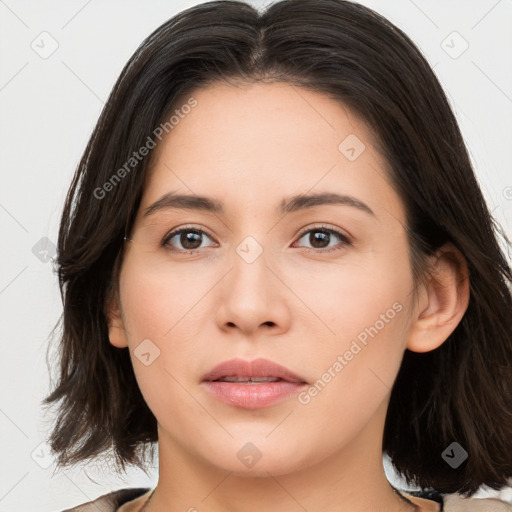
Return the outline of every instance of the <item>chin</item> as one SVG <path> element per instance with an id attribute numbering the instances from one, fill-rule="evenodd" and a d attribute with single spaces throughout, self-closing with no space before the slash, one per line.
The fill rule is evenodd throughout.
<path id="1" fill-rule="evenodd" d="M 304 469 L 322 460 L 322 454 L 318 452 L 309 452 L 305 447 L 314 445 L 314 443 L 308 443 L 298 447 L 294 442 L 286 446 L 277 436 L 274 443 L 262 435 L 261 437 L 253 436 L 244 437 L 244 439 L 253 439 L 253 441 L 240 441 L 231 439 L 227 442 L 218 445 L 214 453 L 210 452 L 201 454 L 210 464 L 223 471 L 231 472 L 233 476 L 245 478 L 268 478 L 269 474 L 275 476 L 290 474 Z"/>

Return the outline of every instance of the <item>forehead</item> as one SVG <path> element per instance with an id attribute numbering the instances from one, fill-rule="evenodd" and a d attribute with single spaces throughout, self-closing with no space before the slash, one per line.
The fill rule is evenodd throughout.
<path id="1" fill-rule="evenodd" d="M 155 151 L 152 168 L 148 176 L 143 202 L 147 203 L 168 190 L 180 190 L 184 193 L 223 196 L 225 200 L 238 197 L 240 202 L 271 200 L 275 195 L 275 202 L 280 201 L 284 192 L 291 194 L 303 193 L 314 188 L 362 195 L 388 209 L 397 198 L 387 179 L 386 162 L 377 150 L 372 133 L 363 121 L 341 102 L 316 92 L 283 83 L 229 85 L 222 82 L 194 91 L 180 100 L 184 106 L 192 96 L 197 104 L 186 113 L 179 116 L 179 120 L 162 140 Z M 180 103 L 175 104 L 173 111 L 180 110 Z M 395 216 L 402 214 L 398 206 Z"/>
<path id="2" fill-rule="evenodd" d="M 184 150 L 200 148 L 216 156 L 225 149 L 224 144 L 229 142 L 232 155 L 247 155 L 252 151 L 254 157 L 261 157 L 261 149 L 265 150 L 265 158 L 271 160 L 292 149 L 296 150 L 299 142 L 304 154 L 308 148 L 316 153 L 322 152 L 328 156 L 328 148 L 337 153 L 339 143 L 350 134 L 357 134 L 368 143 L 373 143 L 372 135 L 363 122 L 341 102 L 319 93 L 285 83 L 241 83 L 235 86 L 219 82 L 195 91 L 188 96 L 184 96 L 173 108 L 178 110 L 192 96 L 198 104 L 178 121 L 166 138 L 165 149 L 174 151 L 179 144 Z"/>

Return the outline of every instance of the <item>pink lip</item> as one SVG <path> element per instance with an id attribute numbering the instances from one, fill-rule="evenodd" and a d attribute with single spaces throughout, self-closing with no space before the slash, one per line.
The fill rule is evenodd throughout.
<path id="1" fill-rule="evenodd" d="M 251 361 L 247 361 L 240 359 L 235 359 L 223 362 L 215 367 L 203 377 L 203 382 L 208 392 L 220 400 L 230 405 L 248 409 L 255 409 L 268 406 L 290 397 L 300 391 L 307 383 L 302 377 L 298 376 L 283 366 L 262 358 Z M 269 377 L 282 379 L 275 382 L 265 382 L 250 384 L 227 382 L 217 380 L 224 377 Z"/>

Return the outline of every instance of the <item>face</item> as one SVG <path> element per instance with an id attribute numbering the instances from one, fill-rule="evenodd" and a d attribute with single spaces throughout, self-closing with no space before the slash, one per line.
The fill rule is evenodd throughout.
<path id="1" fill-rule="evenodd" d="M 406 346 L 413 303 L 413 288 L 403 205 L 388 180 L 384 162 L 367 127 L 341 103 L 314 92 L 277 83 L 234 86 L 217 83 L 192 94 L 198 104 L 173 127 L 157 149 L 131 236 L 126 245 L 120 276 L 120 324 L 110 332 L 111 343 L 119 347 L 128 346 L 141 392 L 158 421 L 160 442 L 224 470 L 255 475 L 283 474 L 304 468 L 350 449 L 370 434 L 380 440 L 389 394 Z M 261 358 L 277 363 L 296 376 L 299 383 L 270 366 L 259 368 L 265 376 L 284 379 L 273 383 L 205 382 L 204 378 L 217 364 L 234 359 L 250 362 Z M 261 458 L 253 467 L 240 461 L 247 455 Z M 177 195 L 208 198 L 201 202 L 178 200 Z M 218 378 L 237 372 L 233 367 L 219 371 Z"/>

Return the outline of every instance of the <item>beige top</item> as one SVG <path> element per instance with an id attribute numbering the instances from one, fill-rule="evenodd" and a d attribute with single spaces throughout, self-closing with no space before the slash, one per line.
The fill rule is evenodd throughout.
<path id="1" fill-rule="evenodd" d="M 99 497 L 95 500 L 61 512 L 138 512 L 143 505 L 147 500 L 153 489 L 122 489 Z M 463 498 L 457 494 L 448 494 L 443 496 L 443 512 L 512 512 L 512 504 L 496 499 L 490 498 Z M 409 499 L 422 507 L 422 512 L 439 512 L 441 506 L 434 501 L 412 496 L 403 491 L 400 492 Z"/>

